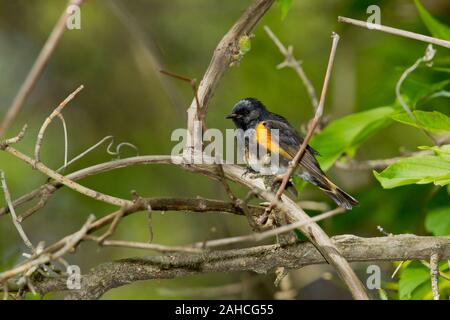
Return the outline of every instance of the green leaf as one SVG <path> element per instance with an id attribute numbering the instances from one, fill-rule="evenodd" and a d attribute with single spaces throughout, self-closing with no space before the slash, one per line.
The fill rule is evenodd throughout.
<path id="1" fill-rule="evenodd" d="M 293 1 L 294 0 L 279 0 L 280 4 L 281 15 L 281 19 L 284 20 L 292 5 Z"/>
<path id="2" fill-rule="evenodd" d="M 376 178 L 381 184 L 383 188 L 388 189 L 410 184 L 422 184 L 433 183 L 442 186 L 450 183 L 450 161 L 445 157 L 432 155 L 434 156 L 417 156 L 404 158 L 391 165 L 380 173 L 375 171 L 373 172 Z"/>
<path id="3" fill-rule="evenodd" d="M 425 224 L 426 230 L 436 236 L 445 236 L 450 235 L 450 207 L 442 207 L 430 211 L 427 215 L 425 220 Z"/>
<path id="4" fill-rule="evenodd" d="M 450 162 L 450 144 L 446 144 L 448 145 L 443 145 L 439 147 L 437 146 L 419 146 L 418 148 L 422 150 L 430 150 L 434 152 L 435 152 L 435 154 L 439 156 L 449 160 Z"/>
<path id="5" fill-rule="evenodd" d="M 404 300 L 412 299 L 414 291 L 419 291 L 420 287 L 430 281 L 430 273 L 428 269 L 420 263 L 416 261 L 414 261 L 406 268 L 401 271 L 399 283 L 399 299 Z M 413 299 L 420 299 L 419 295 L 415 294 Z M 430 284 L 430 288 L 426 291 L 431 290 L 431 285 Z"/>
<path id="6" fill-rule="evenodd" d="M 413 119 L 405 112 L 392 115 L 391 118 L 396 121 L 419 128 L 422 128 L 428 131 L 436 133 L 441 133 L 450 132 L 450 117 L 446 116 L 446 115 L 436 111 L 431 112 L 425 111 L 417 110 L 412 112 L 416 116 L 417 122 Z"/>
<path id="7" fill-rule="evenodd" d="M 338 158 L 344 153 L 348 153 L 353 154 L 355 150 L 362 142 L 391 122 L 390 116 L 396 111 L 393 107 L 386 106 L 352 114 L 337 120 L 328 125 L 322 132 L 313 137 L 310 145 L 321 153 L 318 159 L 323 170 L 329 169 Z"/>
<path id="8" fill-rule="evenodd" d="M 433 36 L 442 39 L 446 40 L 450 40 L 450 27 L 449 27 L 432 16 L 423 6 L 419 0 L 415 0 L 415 3 L 418 10 L 421 18 L 427 28 Z"/>

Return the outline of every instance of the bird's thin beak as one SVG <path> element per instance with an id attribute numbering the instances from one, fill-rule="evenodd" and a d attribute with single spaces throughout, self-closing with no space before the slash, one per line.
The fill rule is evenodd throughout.
<path id="1" fill-rule="evenodd" d="M 235 113 L 228 115 L 227 114 L 226 119 L 233 119 L 237 117 L 237 114 L 233 114 Z"/>

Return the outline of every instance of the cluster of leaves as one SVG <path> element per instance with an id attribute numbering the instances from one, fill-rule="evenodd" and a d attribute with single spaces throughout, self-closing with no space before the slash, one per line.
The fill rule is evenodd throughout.
<path id="1" fill-rule="evenodd" d="M 327 171 L 338 159 L 345 160 L 342 156 L 353 157 L 358 149 L 368 138 L 377 133 L 387 126 L 397 123 L 414 127 L 435 135 L 448 135 L 450 131 L 450 117 L 437 111 L 426 111 L 417 109 L 436 97 L 450 97 L 448 89 L 450 80 L 429 84 L 419 83 L 412 84 L 413 89 L 405 90 L 402 96 L 412 110 L 412 115 L 408 113 L 395 101 L 392 105 L 380 107 L 346 116 L 331 123 L 311 140 L 311 145 L 321 152 L 320 162 L 323 169 Z M 441 146 L 418 146 L 419 149 L 430 151 L 431 155 L 417 155 L 403 158 L 380 172 L 372 172 L 383 188 L 388 189 L 413 184 L 434 184 L 441 187 L 446 185 L 450 195 L 450 144 Z M 406 261 L 400 270 L 400 279 L 398 283 L 392 282 L 385 284 L 387 289 L 392 289 L 398 292 L 398 299 L 432 299 L 430 275 L 429 268 L 421 262 L 415 261 Z M 450 206 L 431 209 L 427 214 L 425 221 L 426 230 L 436 236 L 445 236 L 450 235 Z M 433 17 L 422 5 L 419 1 L 415 0 L 421 18 L 432 35 L 441 39 L 450 40 L 450 28 Z M 440 278 L 439 285 L 441 296 L 446 299 L 450 294 L 450 281 Z M 440 271 L 449 275 L 449 263 L 445 262 L 440 263 Z M 445 67 L 433 67 L 433 71 L 450 73 L 450 68 Z M 285 1 L 284 5 L 288 6 L 290 1 Z"/>

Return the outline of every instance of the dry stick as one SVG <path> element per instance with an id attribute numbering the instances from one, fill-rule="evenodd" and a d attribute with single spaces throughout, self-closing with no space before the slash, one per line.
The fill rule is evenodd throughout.
<path id="1" fill-rule="evenodd" d="M 337 208 L 328 212 L 315 216 L 308 221 L 297 221 L 297 222 L 281 226 L 277 228 L 266 231 L 259 233 L 255 233 L 247 235 L 220 239 L 207 241 L 206 243 L 200 242 L 193 244 L 194 247 L 204 247 L 208 248 L 227 245 L 241 242 L 252 241 L 259 241 L 291 231 L 303 226 L 329 218 L 345 211 L 343 208 Z"/>
<path id="2" fill-rule="evenodd" d="M 66 22 L 69 16 L 66 8 L 71 5 L 75 5 L 80 6 L 83 2 L 83 0 L 70 0 L 68 4 L 52 31 L 23 83 L 8 110 L 0 126 L 0 138 L 4 135 L 14 120 L 30 94 L 41 75 L 46 65 L 54 51 L 66 28 Z"/>
<path id="3" fill-rule="evenodd" d="M 192 89 L 194 94 L 194 98 L 197 105 L 197 111 L 196 120 L 200 121 L 202 122 L 203 130 L 206 131 L 207 129 L 205 119 L 205 115 L 200 104 L 198 93 L 197 81 L 196 79 L 181 75 L 171 72 L 163 70 L 160 70 L 160 73 L 189 83 Z"/>
<path id="4" fill-rule="evenodd" d="M 450 281 L 450 276 L 443 272 L 439 270 L 439 276 L 448 281 Z M 423 260 L 419 261 L 425 266 L 430 269 L 430 265 L 427 261 Z"/>
<path id="5" fill-rule="evenodd" d="M 297 153 L 294 158 L 291 162 L 290 166 L 287 171 L 284 175 L 282 182 L 276 194 L 276 198 L 279 199 L 283 193 L 290 178 L 304 154 L 307 146 L 322 116 L 326 96 L 328 88 L 329 81 L 334 61 L 336 50 L 339 39 L 339 35 L 333 32 L 332 37 L 333 41 L 328 63 L 321 95 L 319 104 L 316 110 L 314 117 L 309 125 L 308 131 Z M 272 202 L 265 212 L 270 213 L 275 206 L 276 205 Z"/>
<path id="6" fill-rule="evenodd" d="M 98 236 L 97 242 L 101 245 L 103 245 L 104 241 L 113 234 L 117 227 L 121 219 L 124 215 L 126 211 L 126 207 L 124 207 L 117 211 L 116 213 L 113 220 L 108 229 L 104 234 L 99 237 Z"/>
<path id="7" fill-rule="evenodd" d="M 439 292 L 438 284 L 439 272 L 439 252 L 435 252 L 431 255 L 430 260 L 430 271 L 431 283 L 433 298 L 435 300 L 439 300 L 440 297 Z"/>
<path id="8" fill-rule="evenodd" d="M 299 228 L 317 248 L 325 258 L 336 270 L 349 289 L 355 299 L 368 299 L 365 289 L 363 285 L 354 272 L 347 261 L 336 246 L 322 229 L 315 223 Z M 226 177 L 252 189 L 257 188 L 261 190 L 265 189 L 265 182 L 261 179 L 252 179 L 243 176 L 244 169 L 238 166 L 226 165 L 224 169 Z M 291 199 L 287 195 L 282 195 L 281 200 L 283 204 L 282 210 L 288 217 L 289 221 L 309 221 L 311 218 Z M 272 202 L 274 199 L 266 194 L 261 194 L 265 199 Z"/>
<path id="9" fill-rule="evenodd" d="M 254 0 L 232 27 L 223 37 L 217 46 L 209 65 L 198 87 L 198 97 L 199 103 L 196 102 L 197 98 L 194 98 L 188 110 L 188 118 L 187 125 L 188 135 L 193 139 L 188 139 L 184 151 L 184 155 L 190 159 L 196 150 L 201 150 L 201 141 L 193 138 L 199 136 L 200 127 L 195 124 L 198 111 L 196 106 L 200 105 L 204 107 L 202 111 L 206 115 L 209 100 L 213 95 L 220 80 L 227 69 L 235 54 L 239 39 L 241 36 L 250 34 L 258 22 L 272 5 L 275 0 Z"/>
<path id="10" fill-rule="evenodd" d="M 113 139 L 113 136 L 106 136 L 98 142 L 92 146 L 88 148 L 75 157 L 73 158 L 64 165 L 57 169 L 56 172 L 59 172 L 75 162 L 88 154 L 92 151 L 94 150 L 101 145 L 106 141 L 110 139 Z"/>
<path id="11" fill-rule="evenodd" d="M 60 113 L 59 112 L 58 117 L 61 121 L 63 126 L 64 138 L 64 163 L 62 167 L 67 167 L 68 159 L 68 133 L 66 123 L 62 114 Z"/>
<path id="12" fill-rule="evenodd" d="M 99 192 L 83 186 L 71 180 L 49 168 L 40 162 L 37 162 L 14 148 L 10 146 L 5 146 L 4 151 L 29 164 L 44 174 L 62 184 L 80 193 L 97 200 L 114 205 L 119 206 L 129 205 L 132 203 L 131 201 L 115 197 L 105 194 Z"/>
<path id="13" fill-rule="evenodd" d="M 179 166 L 187 171 L 199 173 L 214 179 L 218 179 L 215 165 L 196 165 L 183 163 L 183 157 L 179 156 L 163 155 L 154 155 L 150 156 L 143 156 L 111 161 L 80 170 L 66 177 L 73 179 L 78 179 L 108 171 L 133 165 L 156 164 L 170 164 Z M 307 227 L 300 227 L 301 231 L 316 245 L 321 252 L 336 269 L 339 274 L 349 287 L 354 296 L 360 299 L 364 299 L 368 297 L 364 293 L 364 289 L 362 285 L 347 262 L 330 239 L 317 224 L 313 223 Z M 226 178 L 230 179 L 251 189 L 252 190 L 256 188 L 260 190 L 266 189 L 263 179 L 252 179 L 243 176 L 244 170 L 242 167 L 234 165 L 223 165 Z M 291 221 L 295 221 L 299 220 L 304 221 L 311 218 L 293 201 L 289 197 L 282 195 L 285 211 Z M 263 197 L 268 201 L 272 201 L 274 199 L 263 193 Z M 207 211 L 208 207 L 200 206 L 199 210 L 201 209 Z M 236 209 L 232 204 L 232 210 Z M 61 185 L 55 184 L 59 187 Z"/>
<path id="14" fill-rule="evenodd" d="M 18 215 L 18 220 L 21 222 L 26 219 L 45 206 L 51 195 L 56 189 L 53 185 L 47 183 L 39 188 L 25 195 L 14 201 L 14 206 L 20 205 L 33 199 L 37 196 L 40 196 L 38 203 L 32 207 L 28 209 L 19 216 Z M 106 141 L 113 138 L 113 136 L 106 136 L 101 140 L 94 145 L 85 150 L 75 157 L 56 170 L 57 174 L 63 170 L 75 162 L 88 154 L 94 150 Z M 0 216 L 8 212 L 3 207 L 0 211 Z"/>
<path id="15" fill-rule="evenodd" d="M 168 71 L 160 70 L 161 73 L 174 78 L 187 82 L 189 82 L 192 88 L 194 94 L 194 98 L 196 103 L 197 113 L 197 119 L 195 120 L 201 121 L 204 132 L 206 132 L 207 128 L 206 121 L 205 116 L 206 118 L 206 111 L 200 103 L 198 92 L 198 88 L 196 84 L 196 79 L 191 78 L 173 73 Z M 234 202 L 238 199 L 233 193 L 226 180 L 224 176 L 223 168 L 221 163 L 217 164 L 220 180 L 229 198 Z"/>
<path id="16" fill-rule="evenodd" d="M 233 204 L 217 200 L 203 199 L 191 199 L 158 198 L 154 199 L 144 199 L 137 201 L 130 206 L 123 207 L 119 210 L 109 214 L 95 221 L 90 220 L 85 225 L 88 229 L 82 228 L 81 237 L 79 231 L 65 237 L 44 249 L 27 260 L 10 270 L 0 274 L 0 282 L 27 271 L 34 267 L 49 261 L 48 256 L 59 259 L 62 254 L 55 255 L 56 252 L 60 252 L 66 246 L 69 241 L 74 242 L 70 239 L 78 239 L 77 243 L 87 235 L 102 228 L 107 225 L 113 223 L 122 210 L 124 216 L 140 211 L 147 210 L 149 205 L 153 207 L 157 210 L 167 211 L 171 210 L 175 211 L 206 212 L 214 211 L 221 212 L 228 212 L 243 215 L 242 209 L 238 208 Z M 179 251 L 180 247 L 170 247 L 154 244 L 156 245 L 146 247 L 156 251 L 167 252 L 174 252 Z M 251 206 L 250 208 L 261 215 L 263 212 L 263 208 Z M 193 252 L 198 250 L 194 248 L 187 248 L 182 247 L 181 251 L 186 251 Z M 105 239 L 104 246 L 110 244 L 115 246 L 114 242 L 108 242 Z M 98 237 L 86 238 L 90 240 L 98 241 Z"/>
<path id="17" fill-rule="evenodd" d="M 53 260 L 59 258 L 65 254 L 67 252 L 72 249 L 74 249 L 87 233 L 90 228 L 90 226 L 95 219 L 95 215 L 90 215 L 85 223 L 80 230 L 75 233 L 67 239 L 65 245 L 60 249 L 54 253 L 50 253 L 50 259 Z"/>
<path id="18" fill-rule="evenodd" d="M 0 171 L 0 176 L 2 187 L 4 194 L 5 200 L 9 208 L 11 215 L 12 221 L 18 232 L 23 241 L 28 248 L 33 252 L 35 251 L 33 246 L 23 229 L 17 218 L 17 216 L 14 209 L 9 191 L 7 185 L 5 175 L 3 171 Z"/>
<path id="19" fill-rule="evenodd" d="M 48 126 L 53 120 L 56 116 L 58 116 L 65 106 L 85 87 L 81 85 L 61 102 L 54 110 L 45 120 L 39 131 L 36 142 L 35 147 L 35 160 L 36 162 L 40 162 L 40 150 L 43 140 L 45 132 Z"/>
<path id="20" fill-rule="evenodd" d="M 437 45 L 447 48 L 450 48 L 450 41 L 448 41 L 416 33 L 399 29 L 381 25 L 382 24 L 374 24 L 346 17 L 338 16 L 338 22 L 348 23 L 353 25 L 366 28 L 370 30 L 380 31 L 404 37 Z"/>
<path id="21" fill-rule="evenodd" d="M 271 30 L 268 26 L 264 26 L 264 29 L 268 35 L 278 48 L 281 53 L 285 58 L 284 62 L 283 62 L 276 67 L 279 69 L 286 67 L 291 67 L 298 75 L 302 81 L 306 88 L 312 104 L 315 111 L 318 105 L 318 100 L 316 92 L 311 82 L 302 68 L 301 61 L 297 60 L 296 59 L 293 54 L 293 47 L 289 46 L 287 49 L 278 38 Z"/>
<path id="22" fill-rule="evenodd" d="M 90 225 L 96 217 L 91 214 L 85 223 L 80 230 L 71 235 L 66 237 L 60 241 L 60 245 L 54 251 L 50 251 L 46 249 L 35 255 L 35 256 L 16 267 L 12 269 L 0 273 L 0 283 L 1 283 L 15 276 L 29 271 L 29 270 L 38 266 L 60 258 L 69 251 L 73 249 L 82 239 L 86 234 L 89 229 Z"/>
<path id="23" fill-rule="evenodd" d="M 0 142 L 0 150 L 4 150 L 7 146 L 17 143 L 22 140 L 24 136 L 27 129 L 27 124 L 25 124 L 22 128 L 18 135 L 15 136 L 11 138 L 1 141 Z"/>
<path id="24" fill-rule="evenodd" d="M 175 252 L 194 253 L 199 253 L 205 250 L 197 248 L 192 248 L 181 246 L 168 246 L 157 244 L 150 243 L 129 241 L 117 240 L 105 240 L 104 239 L 102 243 L 100 237 L 89 236 L 85 236 L 83 240 L 90 240 L 94 241 L 98 243 L 102 246 L 117 247 L 150 250 L 155 251 L 163 253 Z"/>
<path id="25" fill-rule="evenodd" d="M 249 271 L 260 273 L 272 272 L 276 268 L 280 266 L 290 269 L 296 269 L 313 264 L 326 263 L 322 256 L 311 243 L 305 242 L 283 246 L 277 245 L 260 246 L 250 248 L 218 251 L 209 251 L 196 254 L 163 255 L 132 258 L 106 263 L 96 267 L 83 276 L 83 285 L 80 291 L 71 291 L 66 298 L 79 299 L 97 299 L 106 292 L 114 288 L 129 284 L 131 279 L 135 281 L 143 280 L 176 278 L 201 274 L 221 272 L 225 273 Z M 442 258 L 447 259 L 450 255 L 450 237 L 418 237 L 411 235 L 401 235 L 392 237 L 362 238 L 350 235 L 343 235 L 331 238 L 339 251 L 350 261 L 393 261 L 405 259 L 429 259 L 433 244 L 439 244 L 442 249 Z M 58 279 L 45 279 L 40 283 L 35 283 L 36 289 L 42 292 L 67 290 L 65 277 Z"/>
<path id="26" fill-rule="evenodd" d="M 436 145 L 437 143 L 436 139 L 427 131 L 422 127 L 414 113 L 411 110 L 408 105 L 404 100 L 402 96 L 400 91 L 402 85 L 404 81 L 412 72 L 418 68 L 421 63 L 430 63 L 433 59 L 436 52 L 437 51 L 433 49 L 432 45 L 428 45 L 424 56 L 417 59 L 415 63 L 404 71 L 397 83 L 395 89 L 396 96 L 405 111 L 408 115 L 419 127 L 424 134 Z"/>

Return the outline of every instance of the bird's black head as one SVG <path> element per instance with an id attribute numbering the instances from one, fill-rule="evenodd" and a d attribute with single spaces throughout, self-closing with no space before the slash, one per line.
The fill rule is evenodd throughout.
<path id="1" fill-rule="evenodd" d="M 237 102 L 233 108 L 231 114 L 226 117 L 228 119 L 232 119 L 238 129 L 239 128 L 245 130 L 252 128 L 260 121 L 261 121 L 263 116 L 267 111 L 263 104 L 258 100 L 254 98 L 246 98 Z"/>

